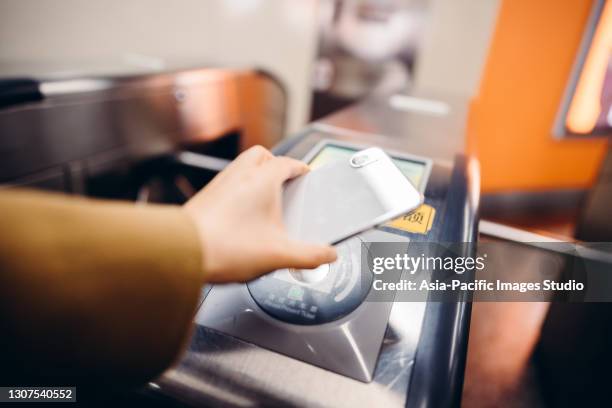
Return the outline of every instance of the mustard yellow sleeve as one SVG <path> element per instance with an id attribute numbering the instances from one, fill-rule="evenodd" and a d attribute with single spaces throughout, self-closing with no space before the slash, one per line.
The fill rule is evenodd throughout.
<path id="1" fill-rule="evenodd" d="M 180 208 L 173 206 L 146 206 L 72 198 L 60 195 L 18 191 L 0 191 L 0 369 L 3 382 L 31 381 L 32 386 L 40 383 L 136 385 L 154 377 L 171 364 L 186 342 L 204 278 L 201 266 L 202 257 L 195 228 Z"/>

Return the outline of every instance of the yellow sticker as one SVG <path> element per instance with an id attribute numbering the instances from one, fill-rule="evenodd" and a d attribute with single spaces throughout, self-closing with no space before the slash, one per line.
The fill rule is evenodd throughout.
<path id="1" fill-rule="evenodd" d="M 395 228 L 406 232 L 426 234 L 431 229 L 436 212 L 435 208 L 426 204 L 424 204 L 410 213 L 395 219 L 385 224 L 386 227 Z"/>

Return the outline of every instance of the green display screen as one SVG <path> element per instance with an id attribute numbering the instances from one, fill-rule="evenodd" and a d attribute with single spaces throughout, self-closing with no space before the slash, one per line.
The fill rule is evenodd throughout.
<path id="1" fill-rule="evenodd" d="M 353 148 L 330 144 L 323 147 L 315 157 L 309 163 L 313 169 L 329 162 L 340 160 L 347 160 L 358 150 Z M 418 188 L 421 184 L 426 167 L 426 163 L 407 159 L 393 158 L 395 164 L 415 187 Z"/>

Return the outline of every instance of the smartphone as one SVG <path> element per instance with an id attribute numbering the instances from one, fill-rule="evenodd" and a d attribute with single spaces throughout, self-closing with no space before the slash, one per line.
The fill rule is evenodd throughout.
<path id="1" fill-rule="evenodd" d="M 289 235 L 293 239 L 322 244 L 333 244 L 411 211 L 421 205 L 423 198 L 421 194 L 402 173 L 389 156 L 380 148 L 373 147 L 356 152 L 347 159 L 331 162 L 286 183 L 283 192 L 283 219 Z"/>

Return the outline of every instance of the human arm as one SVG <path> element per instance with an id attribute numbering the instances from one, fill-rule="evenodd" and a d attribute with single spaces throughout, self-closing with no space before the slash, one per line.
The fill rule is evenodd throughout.
<path id="1" fill-rule="evenodd" d="M 290 241 L 285 234 L 281 216 L 281 188 L 284 181 L 307 171 L 306 166 L 294 160 L 274 157 L 263 148 L 253 148 L 243 154 L 184 206 L 136 206 L 132 204 L 104 202 L 31 192 L 0 192 L 0 332 L 0 364 L 4 379 L 21 376 L 73 383 L 137 384 L 158 374 L 172 363 L 187 340 L 201 287 L 206 282 L 247 281 L 269 271 L 283 267 L 312 267 L 335 260 L 335 251 L 329 247 Z"/>

